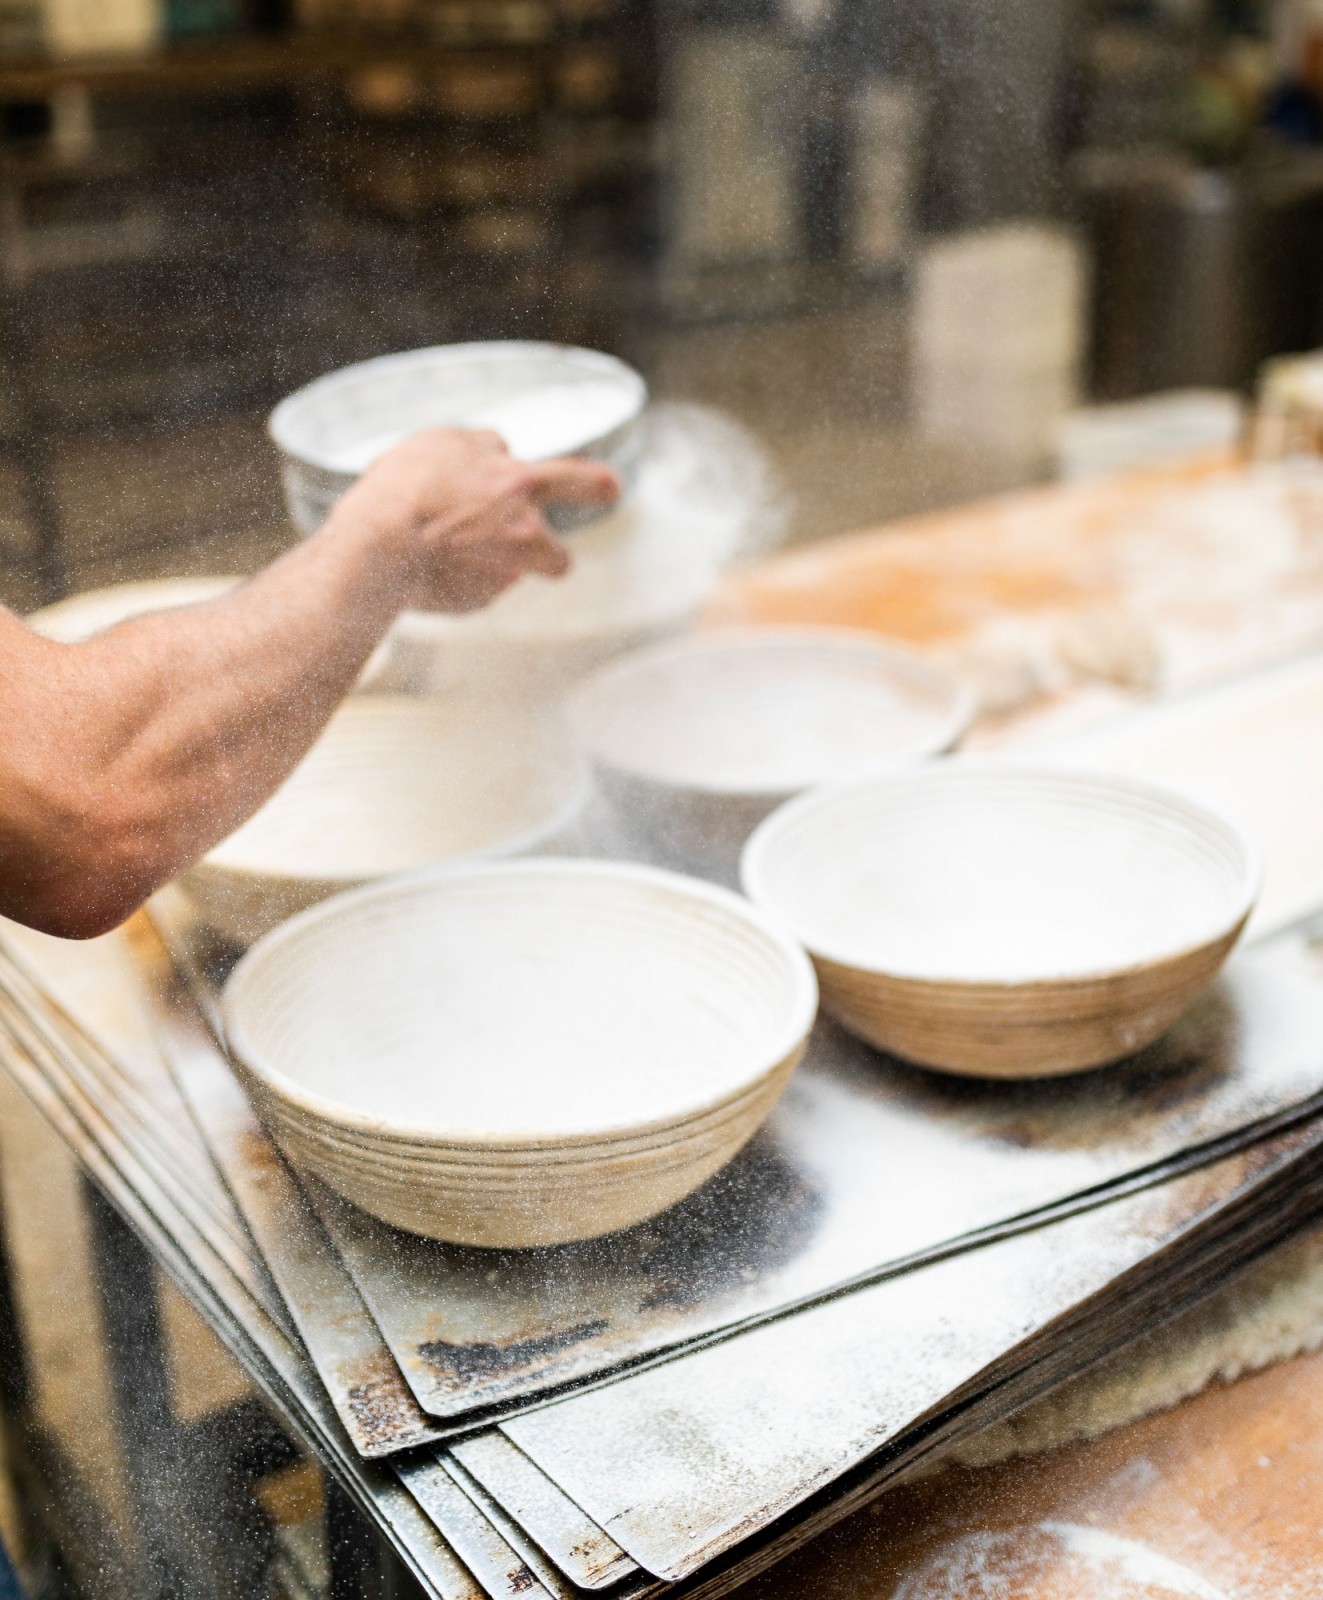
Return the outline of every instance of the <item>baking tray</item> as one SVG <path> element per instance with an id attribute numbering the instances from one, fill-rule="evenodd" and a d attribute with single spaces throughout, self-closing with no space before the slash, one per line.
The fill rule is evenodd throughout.
<path id="1" fill-rule="evenodd" d="M 72 1011 L 48 1005 L 40 1018 L 0 983 L 6 1006 L 0 1017 L 0 1064 L 73 1149 L 105 1193 L 151 1247 L 158 1260 L 307 1445 L 329 1464 L 351 1496 L 374 1516 L 407 1566 L 439 1600 L 480 1600 L 488 1591 L 467 1571 L 440 1530 L 392 1474 L 360 1460 L 347 1439 L 305 1354 L 284 1329 L 283 1307 L 263 1304 L 270 1280 L 251 1280 L 218 1245 L 215 1220 L 200 1213 L 179 1185 L 170 1155 L 190 1153 L 199 1171 L 210 1170 L 206 1152 L 198 1148 L 188 1116 L 159 1120 L 151 1133 L 120 1097 L 126 1077 L 149 1099 L 165 1088 L 154 1061 L 118 1053 L 107 1079 L 116 1093 L 97 1096 L 85 1071 L 67 1071 L 67 1060 L 78 1051 L 77 1033 L 90 1022 L 98 1038 L 118 1036 L 125 990 L 106 941 L 64 948 L 6 924 L 0 926 L 0 944 L 23 958 L 28 976 L 52 976 Z M 78 1021 L 64 1048 L 46 1048 L 32 1023 L 42 1021 L 54 1045 L 76 1012 Z M 48 956 L 54 972 L 42 970 Z"/>

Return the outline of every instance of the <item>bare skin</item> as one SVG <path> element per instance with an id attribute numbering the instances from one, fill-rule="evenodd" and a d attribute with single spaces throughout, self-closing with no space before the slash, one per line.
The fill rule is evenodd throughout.
<path id="1" fill-rule="evenodd" d="M 206 604 L 127 621 L 77 646 L 46 641 L 0 607 L 0 914 L 65 938 L 92 937 L 119 924 L 151 893 L 233 830 L 267 798 L 305 753 L 399 612 L 407 608 L 460 612 L 482 608 L 526 572 L 554 578 L 568 570 L 569 554 L 548 530 L 539 508 L 553 502 L 612 504 L 620 489 L 611 470 L 574 458 L 526 466 L 511 459 L 497 435 L 438 429 L 409 439 L 382 457 L 339 502 L 321 530 L 233 592 Z"/>

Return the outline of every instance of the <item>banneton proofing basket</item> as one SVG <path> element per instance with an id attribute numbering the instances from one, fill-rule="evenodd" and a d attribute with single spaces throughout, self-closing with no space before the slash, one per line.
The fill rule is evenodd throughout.
<path id="1" fill-rule="evenodd" d="M 742 878 L 749 897 L 785 920 L 813 955 L 826 1009 L 872 1044 L 925 1066 L 988 1077 L 1042 1077 L 1094 1067 L 1137 1050 L 1165 1030 L 1213 979 L 1239 936 L 1257 895 L 1259 873 L 1248 844 L 1230 824 L 1206 809 L 1155 787 L 1088 772 L 965 762 L 824 787 L 793 800 L 759 826 L 743 852 Z"/>
<path id="2" fill-rule="evenodd" d="M 180 879 L 204 919 L 235 943 L 247 944 L 278 923 L 327 897 L 386 876 L 457 858 L 550 851 L 571 846 L 588 787 L 583 764 L 556 727 L 513 706 L 482 701 L 438 701 L 403 696 L 361 695 L 344 702 L 295 772 L 257 813 Z"/>
<path id="3" fill-rule="evenodd" d="M 590 760 L 598 783 L 631 843 L 678 868 L 719 875 L 734 874 L 742 846 L 755 826 L 785 800 L 815 784 L 890 765 L 904 765 L 950 750 L 968 729 L 975 712 L 975 696 L 966 684 L 917 656 L 894 648 L 865 632 L 845 629 L 768 627 L 697 633 L 630 653 L 595 672 L 572 690 L 566 708 L 573 735 Z"/>
<path id="4" fill-rule="evenodd" d="M 614 357 L 590 350 L 533 341 L 491 341 L 433 347 L 376 358 L 326 375 L 283 399 L 269 416 L 268 431 L 282 455 L 282 479 L 291 520 L 306 535 L 320 527 L 333 505 L 378 454 L 413 433 L 440 426 L 490 427 L 504 434 L 512 454 L 527 461 L 578 453 L 611 465 L 630 487 L 637 469 L 642 443 L 638 425 L 647 403 L 647 387 L 640 374 Z M 537 390 L 556 390 L 562 422 L 552 432 L 529 415 L 529 399 Z M 600 514 L 600 508 L 556 507 L 552 519 L 562 530 L 584 524 Z"/>
<path id="5" fill-rule="evenodd" d="M 453 1242 L 509 1248 L 590 1238 L 638 1222 L 680 1200 L 729 1161 L 769 1114 L 800 1057 L 816 1011 L 817 988 L 810 962 L 796 943 L 738 895 L 692 880 L 633 864 L 541 860 L 472 865 L 419 874 L 349 894 L 296 918 L 255 946 L 237 968 L 223 997 L 228 1040 L 258 1107 L 292 1155 L 348 1199 L 396 1226 Z"/>

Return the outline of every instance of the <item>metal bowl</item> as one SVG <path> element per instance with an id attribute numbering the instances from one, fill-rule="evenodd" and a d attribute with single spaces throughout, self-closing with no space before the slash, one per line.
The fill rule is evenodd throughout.
<path id="1" fill-rule="evenodd" d="M 599 352 L 539 342 L 499 341 L 441 346 L 382 357 L 335 371 L 288 396 L 270 413 L 268 432 L 282 454 L 282 476 L 289 515 L 301 534 L 311 534 L 322 524 L 333 505 L 378 454 L 414 432 L 441 426 L 491 427 L 505 436 L 513 454 L 526 461 L 581 454 L 611 465 L 631 488 L 643 447 L 639 424 L 648 399 L 645 380 L 624 362 Z M 519 408 L 524 398 L 549 387 L 566 393 L 554 430 Z M 556 507 L 550 520 L 564 532 L 600 516 L 599 508 Z"/>
<path id="2" fill-rule="evenodd" d="M 920 761 L 952 749 L 967 730 L 974 712 L 973 694 L 963 683 L 921 658 L 891 647 L 874 634 L 842 629 L 771 627 L 702 632 L 632 652 L 599 669 L 572 690 L 566 706 L 571 731 L 593 765 L 595 779 L 632 849 L 670 867 L 731 881 L 747 836 L 776 807 L 815 784 Z"/>

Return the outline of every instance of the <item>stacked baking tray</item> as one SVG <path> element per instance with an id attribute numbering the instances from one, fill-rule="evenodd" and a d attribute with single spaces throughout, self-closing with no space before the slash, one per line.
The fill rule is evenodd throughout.
<path id="1" fill-rule="evenodd" d="M 824 1026 L 772 1124 L 726 1174 L 661 1218 L 605 1241 L 526 1252 L 473 1251 L 416 1240 L 372 1221 L 289 1169 L 252 1115 L 207 1024 L 219 968 L 176 902 L 157 912 L 170 949 L 146 926 L 85 947 L 6 929 L 0 961 L 0 1044 L 5 1065 L 52 1117 L 274 1397 L 380 1521 L 428 1589 L 451 1600 L 487 1595 L 723 1593 L 949 1445 L 997 1419 L 1193 1300 L 1323 1207 L 1323 976 L 1298 940 L 1284 939 L 1234 961 L 1221 985 L 1160 1045 L 1105 1075 L 1010 1086 L 929 1077 L 880 1058 Z"/>

